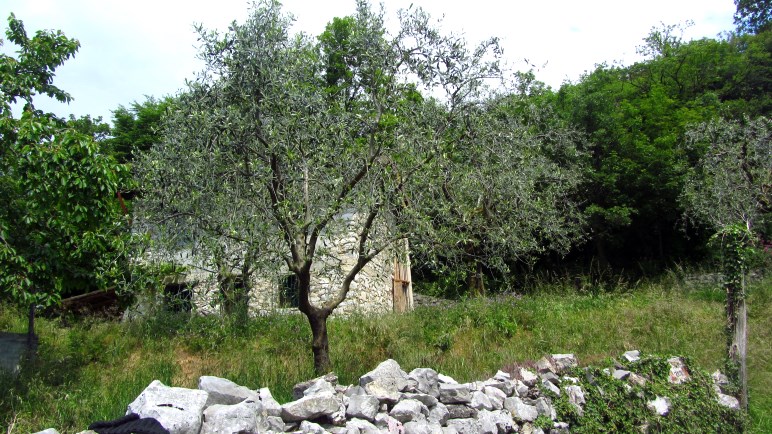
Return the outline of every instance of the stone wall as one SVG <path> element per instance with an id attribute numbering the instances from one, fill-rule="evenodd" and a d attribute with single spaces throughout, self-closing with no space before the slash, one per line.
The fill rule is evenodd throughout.
<path id="1" fill-rule="evenodd" d="M 691 381 L 690 371 L 679 357 L 667 359 L 670 369 L 666 379 L 648 378 L 633 371 L 641 358 L 636 350 L 621 355 L 626 364 L 613 369 L 579 371 L 576 358 L 570 354 L 555 354 L 541 359 L 531 368 L 520 367 L 513 372 L 497 372 L 492 378 L 462 384 L 429 368 L 418 368 L 406 373 L 395 360 L 387 360 L 360 378 L 357 385 L 340 386 L 335 375 L 331 374 L 296 385 L 293 391 L 293 400 L 282 405 L 276 402 L 267 388 L 253 390 L 221 378 L 204 376 L 199 379 L 198 389 L 168 387 L 155 380 L 127 408 L 128 423 L 158 423 L 171 434 L 257 433 L 414 434 L 506 434 L 510 433 L 553 434 L 571 433 L 571 421 L 579 421 L 588 405 L 587 392 L 601 389 L 593 375 L 606 375 L 612 383 L 627 387 L 629 397 L 638 396 L 649 397 L 641 401 L 630 397 L 630 403 L 614 402 L 617 406 L 642 405 L 647 418 L 636 430 L 642 432 L 656 431 L 671 412 L 692 410 L 677 408 L 685 403 L 686 396 L 660 396 L 663 390 L 677 393 Z M 725 378 L 719 373 L 713 375 L 714 403 L 728 413 L 740 408 L 736 399 L 724 393 Z M 656 396 L 645 388 L 647 383 L 667 381 L 673 388 L 656 388 Z M 106 425 L 98 422 L 93 428 Z M 45 434 L 55 434 L 51 428 Z M 92 430 L 80 434 L 93 434 Z"/>

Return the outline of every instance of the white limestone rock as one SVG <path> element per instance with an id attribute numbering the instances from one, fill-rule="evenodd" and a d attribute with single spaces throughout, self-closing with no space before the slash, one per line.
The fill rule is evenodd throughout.
<path id="1" fill-rule="evenodd" d="M 640 358 L 640 351 L 636 350 L 630 350 L 632 351 L 628 351 L 623 354 L 623 358 L 627 360 L 629 362 L 636 362 L 641 359 Z"/>
<path id="2" fill-rule="evenodd" d="M 415 388 L 416 392 L 427 394 L 435 397 L 439 397 L 439 377 L 437 372 L 429 368 L 417 368 L 408 373 L 408 379 L 416 382 Z"/>
<path id="3" fill-rule="evenodd" d="M 440 425 L 444 426 L 449 418 L 449 411 L 447 407 L 443 404 L 438 402 L 435 406 L 429 409 L 429 413 L 427 418 L 430 423 L 436 423 Z"/>
<path id="4" fill-rule="evenodd" d="M 428 409 L 424 404 L 417 400 L 411 399 L 406 399 L 398 402 L 389 413 L 390 416 L 398 420 L 404 424 L 405 423 L 411 421 L 424 420 L 430 411 Z"/>
<path id="5" fill-rule="evenodd" d="M 35 433 L 33 434 L 61 434 L 54 428 L 49 428 Z M 10 433 L 10 430 L 9 431 Z"/>
<path id="6" fill-rule="evenodd" d="M 457 433 L 466 434 L 479 434 L 479 425 L 476 419 L 468 418 L 463 419 L 450 419 L 447 424 L 449 428 L 453 428 Z"/>
<path id="7" fill-rule="evenodd" d="M 559 396 L 561 393 L 560 389 L 552 382 L 545 379 L 543 379 L 541 385 L 546 389 L 554 393 Z"/>
<path id="8" fill-rule="evenodd" d="M 335 413 L 339 411 L 342 404 L 340 400 L 331 392 L 322 392 L 317 394 L 304 397 L 294 401 L 282 405 L 282 417 L 285 422 L 294 422 L 317 418 L 323 416 L 330 417 Z"/>
<path id="9" fill-rule="evenodd" d="M 258 398 L 261 404 L 263 409 L 263 413 L 264 417 L 272 416 L 277 417 L 281 417 L 281 406 L 273 397 L 269 389 L 267 388 L 262 388 L 258 390 Z"/>
<path id="10" fill-rule="evenodd" d="M 321 425 L 305 420 L 301 422 L 299 429 L 302 434 L 326 434 L 327 432 Z"/>
<path id="11" fill-rule="evenodd" d="M 471 402 L 472 397 L 470 387 L 465 384 L 456 384 L 440 383 L 439 392 L 440 390 L 439 401 L 445 404 L 466 404 Z"/>
<path id="12" fill-rule="evenodd" d="M 429 408 L 433 407 L 439 402 L 437 398 L 431 395 L 423 393 L 403 393 L 401 399 L 413 399 L 417 400 L 421 402 Z"/>
<path id="13" fill-rule="evenodd" d="M 248 388 L 237 384 L 227 379 L 213 376 L 201 376 L 198 381 L 198 389 L 206 391 L 208 394 L 207 406 L 218 404 L 227 405 L 237 404 L 247 399 L 254 399 L 257 394 Z"/>
<path id="14" fill-rule="evenodd" d="M 735 410 L 740 410 L 740 404 L 738 399 L 732 396 L 721 393 L 717 393 L 717 399 L 718 403 L 723 406 Z"/>
<path id="15" fill-rule="evenodd" d="M 322 378 L 320 378 L 313 381 L 303 392 L 303 396 L 309 396 L 320 393 L 327 392 L 335 394 L 337 392 L 334 386 L 328 381 Z"/>
<path id="16" fill-rule="evenodd" d="M 361 418 L 370 421 L 374 421 L 379 409 L 379 401 L 376 397 L 368 395 L 355 395 L 350 397 L 349 396 L 348 404 L 346 408 L 346 415 L 355 418 Z"/>
<path id="17" fill-rule="evenodd" d="M 631 372 L 626 370 L 618 369 L 617 369 L 613 371 L 612 376 L 614 379 L 621 380 L 627 379 L 630 376 Z"/>
<path id="18" fill-rule="evenodd" d="M 499 429 L 496 423 L 496 418 L 493 413 L 487 410 L 481 410 L 478 414 L 477 418 L 478 428 L 478 432 L 481 434 L 498 434 Z"/>
<path id="19" fill-rule="evenodd" d="M 519 372 L 521 379 L 522 383 L 523 383 L 528 387 L 533 387 L 537 383 L 538 379 L 537 375 L 531 371 L 522 367 Z"/>
<path id="20" fill-rule="evenodd" d="M 552 357 L 553 364 L 558 372 L 578 366 L 578 362 L 574 354 L 553 354 Z"/>
<path id="21" fill-rule="evenodd" d="M 208 399 L 208 391 L 165 386 L 160 381 L 155 380 L 129 405 L 126 414 L 134 413 L 143 418 L 155 418 L 166 429 L 172 434 L 199 434 L 202 423 L 202 414 Z"/>
<path id="22" fill-rule="evenodd" d="M 379 429 L 374 424 L 369 421 L 357 418 L 353 418 L 346 423 L 346 429 L 350 432 L 354 432 L 362 434 L 379 434 Z"/>
<path id="23" fill-rule="evenodd" d="M 545 397 L 541 397 L 536 400 L 535 406 L 538 414 L 548 417 L 554 421 L 557 419 L 556 411 L 549 401 Z"/>
<path id="24" fill-rule="evenodd" d="M 543 357 L 536 362 L 537 373 L 542 374 L 546 372 L 550 372 L 556 375 L 557 371 L 550 359 Z"/>
<path id="25" fill-rule="evenodd" d="M 493 410 L 499 410 L 503 409 L 503 401 L 507 398 L 507 394 L 501 390 L 495 387 L 490 386 L 486 386 L 483 390 L 483 392 L 488 398 L 492 406 Z"/>
<path id="26" fill-rule="evenodd" d="M 538 412 L 536 407 L 525 403 L 518 397 L 509 397 L 504 402 L 504 408 L 510 412 L 515 420 L 519 422 L 533 422 L 538 416 Z"/>
<path id="27" fill-rule="evenodd" d="M 669 398 L 657 396 L 654 400 L 648 402 L 647 407 L 653 412 L 661 416 L 666 416 L 669 412 L 671 402 Z"/>
<path id="28" fill-rule="evenodd" d="M 324 380 L 329 383 L 333 386 L 337 386 L 338 379 L 337 375 L 331 372 L 323 376 L 318 377 L 307 381 L 296 384 L 293 388 L 293 399 L 296 400 L 302 398 L 304 395 L 305 390 L 313 385 L 319 380 Z"/>
<path id="29" fill-rule="evenodd" d="M 449 376 L 439 373 L 438 374 L 438 380 L 440 383 L 451 384 L 459 384 L 456 380 Z"/>
<path id="30" fill-rule="evenodd" d="M 493 406 L 489 397 L 484 393 L 480 391 L 476 391 L 472 393 L 472 398 L 469 406 L 475 409 L 480 410 L 487 410 L 489 411 L 493 409 Z"/>
<path id="31" fill-rule="evenodd" d="M 261 406 L 258 402 L 245 400 L 237 404 L 231 405 L 215 404 L 208 407 L 203 413 L 204 419 L 200 434 L 256 434 L 260 431 L 257 425 L 263 421 L 260 415 Z"/>

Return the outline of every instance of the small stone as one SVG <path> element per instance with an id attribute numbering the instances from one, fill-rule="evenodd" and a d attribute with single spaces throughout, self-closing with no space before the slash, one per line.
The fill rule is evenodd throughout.
<path id="1" fill-rule="evenodd" d="M 554 384 L 557 385 L 560 383 L 560 379 L 557 375 L 549 371 L 544 373 L 540 374 L 541 378 Z"/>
<path id="2" fill-rule="evenodd" d="M 517 395 L 523 397 L 527 395 L 529 391 L 529 386 L 528 386 L 521 381 L 518 381 L 516 385 L 516 391 Z"/>
<path id="3" fill-rule="evenodd" d="M 428 409 L 424 404 L 419 401 L 411 399 L 406 399 L 398 402 L 389 413 L 390 416 L 398 420 L 404 424 L 405 423 L 411 421 L 424 420 L 425 416 L 429 413 Z"/>
<path id="4" fill-rule="evenodd" d="M 536 364 L 537 373 L 542 374 L 546 372 L 550 372 L 556 374 L 557 372 L 555 367 L 550 360 L 543 356 Z"/>
<path id="5" fill-rule="evenodd" d="M 628 362 L 636 362 L 641 359 L 640 358 L 640 351 L 636 350 L 632 350 L 624 353 L 623 356 Z"/>
<path id="6" fill-rule="evenodd" d="M 59 432 L 54 428 L 50 428 L 34 433 L 35 434 L 59 434 Z M 10 433 L 10 430 L 9 431 Z"/>
<path id="7" fill-rule="evenodd" d="M 240 403 L 246 399 L 255 397 L 256 393 L 246 387 L 237 384 L 229 380 L 213 376 L 200 376 L 198 383 L 198 389 L 206 391 L 208 394 L 207 406 L 216 404 L 231 405 Z"/>
<path id="8" fill-rule="evenodd" d="M 494 375 L 493 379 L 500 380 L 511 380 L 511 375 L 508 373 L 507 373 L 500 370 Z"/>
<path id="9" fill-rule="evenodd" d="M 281 405 L 273 398 L 271 393 L 268 388 L 261 388 L 258 392 L 258 399 L 262 405 L 263 411 L 265 416 L 270 416 L 281 417 Z"/>
<path id="10" fill-rule="evenodd" d="M 578 366 L 578 362 L 574 354 L 553 354 L 552 357 L 553 364 L 558 372 Z"/>
<path id="11" fill-rule="evenodd" d="M 391 359 L 388 359 L 380 364 L 373 370 L 362 376 L 359 381 L 359 385 L 363 387 L 369 392 L 374 385 L 378 389 L 380 389 L 391 392 L 402 392 L 408 385 L 408 375 L 402 370 L 397 362 Z"/>
<path id="12" fill-rule="evenodd" d="M 430 408 L 435 406 L 439 402 L 437 398 L 431 395 L 422 393 L 403 393 L 401 399 L 413 399 L 417 400 L 421 402 L 425 405 Z"/>
<path id="13" fill-rule="evenodd" d="M 238 433 L 243 432 L 248 433 L 257 432 L 258 423 L 262 421 L 262 417 L 258 417 L 262 406 L 257 402 L 246 400 L 237 404 L 229 405 L 216 404 L 208 407 L 203 413 L 204 419 L 200 433 L 201 434 Z"/>
<path id="14" fill-rule="evenodd" d="M 429 410 L 429 413 L 427 418 L 430 423 L 436 423 L 444 426 L 449 418 L 450 414 L 448 409 L 443 403 L 439 403 Z"/>
<path id="15" fill-rule="evenodd" d="M 481 434 L 498 434 L 499 429 L 496 423 L 496 419 L 494 414 L 487 410 L 483 410 L 478 413 L 478 415 L 476 419 L 478 424 L 478 432 Z"/>
<path id="16" fill-rule="evenodd" d="M 503 403 L 507 396 L 503 391 L 495 387 L 490 386 L 486 386 L 483 390 L 483 392 L 488 398 L 494 410 L 499 410 L 503 409 Z"/>
<path id="17" fill-rule="evenodd" d="M 438 374 L 438 380 L 440 383 L 451 384 L 459 384 L 456 380 L 449 376 L 439 373 Z"/>
<path id="18" fill-rule="evenodd" d="M 417 368 L 408 373 L 408 379 L 416 382 L 415 388 L 416 392 L 427 394 L 435 397 L 439 397 L 439 382 L 438 373 L 432 369 L 426 368 Z"/>
<path id="19" fill-rule="evenodd" d="M 333 373 L 329 373 L 325 375 L 311 380 L 310 380 L 296 384 L 293 388 L 293 399 L 296 400 L 302 398 L 306 389 L 311 386 L 319 380 L 323 380 L 329 383 L 334 386 L 337 385 L 338 379 L 337 375 Z"/>
<path id="20" fill-rule="evenodd" d="M 325 392 L 333 393 L 333 394 L 337 393 L 334 386 L 326 380 L 321 378 L 313 381 L 303 392 L 303 396 L 309 396 Z"/>
<path id="21" fill-rule="evenodd" d="M 448 418 L 451 419 L 456 419 L 473 418 L 477 416 L 478 411 L 472 408 L 465 405 L 451 404 L 446 406 L 449 413 Z"/>
<path id="22" fill-rule="evenodd" d="M 525 404 L 520 398 L 514 397 L 505 399 L 504 408 L 510 412 L 515 420 L 522 422 L 533 422 L 538 416 L 538 412 L 536 407 L 531 405 Z"/>
<path id="23" fill-rule="evenodd" d="M 378 434 L 379 432 L 378 428 L 373 424 L 369 421 L 356 418 L 353 418 L 346 423 L 346 428 L 350 431 L 363 434 Z"/>
<path id="24" fill-rule="evenodd" d="M 462 419 L 452 419 L 448 421 L 448 427 L 455 429 L 457 433 L 464 434 L 479 434 L 479 425 L 475 419 L 467 418 Z"/>
<path id="25" fill-rule="evenodd" d="M 493 406 L 489 397 L 484 393 L 480 391 L 476 391 L 472 393 L 472 397 L 471 402 L 469 406 L 478 410 L 492 410 Z"/>
<path id="26" fill-rule="evenodd" d="M 295 422 L 304 420 L 313 419 L 323 416 L 330 416 L 339 411 L 342 403 L 332 392 L 323 392 L 314 395 L 310 395 L 282 405 L 282 417 L 285 422 Z"/>
<path id="27" fill-rule="evenodd" d="M 682 360 L 678 357 L 674 357 L 667 360 L 670 365 L 669 382 L 672 384 L 680 384 L 689 380 L 690 376 L 688 370 Z"/>
<path id="28" fill-rule="evenodd" d="M 519 372 L 520 374 L 521 380 L 525 385 L 529 387 L 533 387 L 537 383 L 538 379 L 537 375 L 531 371 L 524 368 L 521 368 Z"/>
<path id="29" fill-rule="evenodd" d="M 300 423 L 300 431 L 304 434 L 324 434 L 327 432 L 323 427 L 318 424 L 305 420 Z"/>
<path id="30" fill-rule="evenodd" d="M 735 410 L 740 410 L 740 404 L 738 399 L 732 396 L 720 393 L 717 396 L 717 400 L 719 404 L 725 407 Z"/>
<path id="31" fill-rule="evenodd" d="M 617 379 L 618 380 L 623 380 L 627 378 L 631 373 L 632 372 L 625 370 L 617 369 L 612 374 L 613 378 Z"/>
<path id="32" fill-rule="evenodd" d="M 445 404 L 470 403 L 472 398 L 470 389 L 468 385 L 456 384 L 440 383 L 439 391 L 440 389 L 439 401 Z"/>
<path id="33" fill-rule="evenodd" d="M 536 400 L 535 406 L 539 415 L 542 415 L 548 417 L 553 421 L 557 419 L 556 411 L 549 401 L 545 397 L 541 397 Z"/>
<path id="34" fill-rule="evenodd" d="M 631 372 L 627 379 L 630 384 L 641 387 L 645 386 L 646 382 L 645 378 L 635 373 Z"/>
<path id="35" fill-rule="evenodd" d="M 376 397 L 368 395 L 354 395 L 349 398 L 348 404 L 346 410 L 346 415 L 353 418 L 362 418 L 370 421 L 374 421 L 376 415 L 377 415 L 379 407 L 379 401 Z"/>
<path id="36" fill-rule="evenodd" d="M 546 380 L 542 380 L 542 386 L 546 389 L 550 391 L 559 396 L 561 393 L 560 389 L 555 384 L 551 382 Z"/>
<path id="37" fill-rule="evenodd" d="M 284 432 L 286 427 L 284 422 L 281 417 L 269 416 L 264 419 L 263 427 L 264 426 L 264 431 Z"/>
<path id="38" fill-rule="evenodd" d="M 661 416 L 665 416 L 669 413 L 670 405 L 670 398 L 657 396 L 655 400 L 649 401 L 646 406 L 653 412 Z"/>

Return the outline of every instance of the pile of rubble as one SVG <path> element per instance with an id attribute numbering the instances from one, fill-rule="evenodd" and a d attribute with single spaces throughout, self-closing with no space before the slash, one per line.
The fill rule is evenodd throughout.
<path id="1" fill-rule="evenodd" d="M 571 428 L 568 423 L 559 420 L 552 399 L 564 395 L 580 416 L 583 412 L 585 397 L 580 380 L 563 374 L 578 364 L 573 354 L 555 354 L 538 361 L 533 369 L 519 368 L 513 375 L 500 371 L 488 380 L 462 384 L 429 368 L 417 368 L 408 373 L 402 370 L 396 361 L 388 359 L 360 378 L 358 385 L 340 386 L 335 375 L 331 374 L 294 386 L 294 400 L 282 405 L 275 400 L 267 388 L 252 390 L 221 378 L 206 376 L 200 377 L 198 389 L 168 387 L 155 380 L 128 406 L 127 413 L 155 419 L 171 434 L 262 433 L 280 432 L 357 434 L 362 433 L 444 434 L 457 433 L 499 434 L 516 432 L 525 433 L 569 433 Z M 631 385 L 643 385 L 648 380 L 633 372 L 621 369 L 605 370 L 613 378 Z M 669 381 L 675 384 L 689 380 L 689 373 L 680 358 L 672 358 Z M 647 404 L 651 411 L 662 416 L 668 413 L 671 404 L 667 397 L 658 397 Z M 715 373 L 718 400 L 722 405 L 739 408 L 736 398 L 721 393 L 720 386 L 726 379 Z M 631 363 L 639 358 L 637 350 L 623 355 Z M 45 434 L 56 432 L 48 429 Z"/>

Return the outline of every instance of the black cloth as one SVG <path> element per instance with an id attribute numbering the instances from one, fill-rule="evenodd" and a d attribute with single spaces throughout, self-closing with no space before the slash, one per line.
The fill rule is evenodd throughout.
<path id="1" fill-rule="evenodd" d="M 94 422 L 87 428 L 94 431 L 98 434 L 170 434 L 155 418 L 140 418 L 138 414 L 131 413 L 123 417 L 110 421 L 102 421 Z"/>

